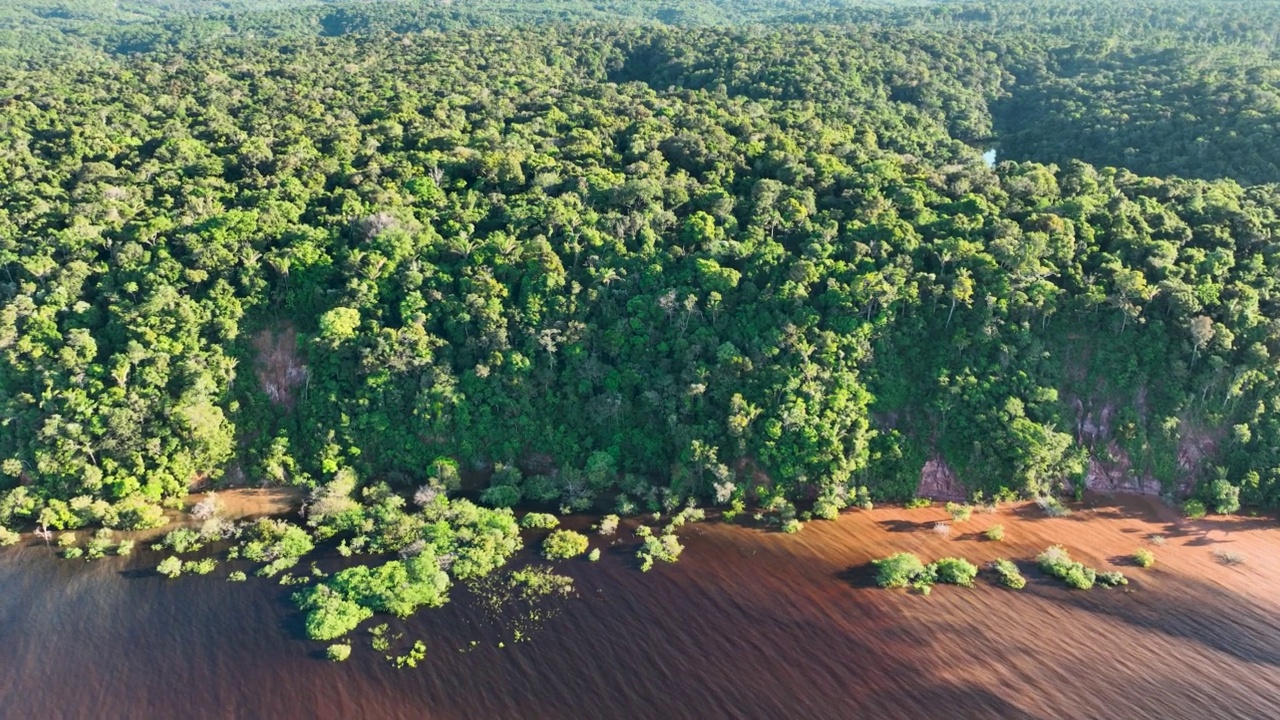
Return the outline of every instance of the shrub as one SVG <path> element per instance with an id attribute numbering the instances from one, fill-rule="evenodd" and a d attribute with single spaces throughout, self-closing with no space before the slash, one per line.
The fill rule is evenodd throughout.
<path id="1" fill-rule="evenodd" d="M 1016 564 L 1009 560 L 1004 558 L 995 560 L 991 563 L 990 567 L 997 575 L 1000 583 L 1006 587 L 1013 589 L 1021 589 L 1025 587 L 1026 581 L 1020 572 Z"/>
<path id="2" fill-rule="evenodd" d="M 933 532 L 941 537 L 949 537 L 951 530 L 951 526 L 944 522 L 934 523 L 932 530 Z"/>
<path id="3" fill-rule="evenodd" d="M 599 548 L 593 548 L 588 555 L 588 560 L 592 562 L 596 562 L 600 560 L 601 552 Z"/>
<path id="4" fill-rule="evenodd" d="M 181 560 L 175 556 L 171 556 L 160 562 L 156 569 L 157 573 L 165 576 L 171 579 L 177 578 L 181 575 L 183 567 Z"/>
<path id="5" fill-rule="evenodd" d="M 156 528 L 163 526 L 167 520 L 163 508 L 149 502 L 139 495 L 132 495 L 118 502 L 115 507 L 118 518 L 118 525 L 119 529 L 140 530 Z"/>
<path id="6" fill-rule="evenodd" d="M 838 518 L 841 507 L 837 501 L 831 498 L 822 498 L 815 502 L 812 512 L 812 516 L 825 520 L 834 520 Z"/>
<path id="7" fill-rule="evenodd" d="M 417 668 L 417 663 L 425 659 L 426 649 L 424 641 L 418 640 L 414 644 L 410 650 L 406 655 L 396 656 L 393 661 L 396 668 L 400 669 L 406 666 L 413 668 Z"/>
<path id="8" fill-rule="evenodd" d="M 1035 501 L 1042 511 L 1051 517 L 1062 517 L 1070 515 L 1070 511 L 1058 498 L 1051 496 L 1038 496 Z"/>
<path id="9" fill-rule="evenodd" d="M 1162 546 L 1166 543 L 1166 539 L 1163 535 L 1157 534 L 1152 534 L 1148 539 L 1153 545 Z"/>
<path id="10" fill-rule="evenodd" d="M 19 533 L 10 530 L 0 525 L 0 547 L 5 547 L 17 544 L 22 539 Z"/>
<path id="11" fill-rule="evenodd" d="M 679 512 L 674 519 L 683 524 L 685 522 L 700 522 L 706 520 L 706 513 L 704 509 L 690 505 Z"/>
<path id="12" fill-rule="evenodd" d="M 1202 501 L 1195 499 L 1190 499 L 1185 502 L 1183 506 L 1183 510 L 1186 517 L 1190 519 L 1197 520 L 1205 517 L 1207 513 L 1206 507 Z"/>
<path id="13" fill-rule="evenodd" d="M 873 561 L 872 565 L 876 571 L 876 581 L 879 586 L 885 588 L 903 588 L 908 586 L 915 577 L 924 572 L 925 567 L 918 557 L 913 554 L 904 552 L 895 554 L 883 559 Z"/>
<path id="14" fill-rule="evenodd" d="M 544 475 L 535 475 L 526 479 L 523 485 L 523 494 L 525 499 L 537 503 L 548 503 L 553 502 L 560 497 L 562 490 L 561 484 L 554 478 Z"/>
<path id="15" fill-rule="evenodd" d="M 508 587 L 522 599 L 526 601 L 532 601 L 545 597 L 556 595 L 567 598 L 574 592 L 574 581 L 571 577 L 555 574 L 550 568 L 533 566 L 510 573 Z"/>
<path id="16" fill-rule="evenodd" d="M 196 520 L 203 521 L 211 519 L 221 514 L 224 509 L 223 505 L 215 493 L 210 492 L 200 501 L 193 506 L 190 511 L 191 516 Z"/>
<path id="17" fill-rule="evenodd" d="M 490 480 L 490 485 L 504 485 L 519 486 L 523 481 L 523 474 L 517 466 L 502 462 L 494 464 L 493 473 Z"/>
<path id="18" fill-rule="evenodd" d="M 127 556 L 131 554 L 135 545 L 135 541 L 131 540 L 122 540 L 116 547 L 116 554 L 119 556 Z"/>
<path id="19" fill-rule="evenodd" d="M 434 460 L 428 469 L 431 477 L 439 481 L 448 492 L 455 492 L 461 487 L 461 478 L 458 464 L 454 459 L 447 457 L 439 457 Z"/>
<path id="20" fill-rule="evenodd" d="M 1002 503 L 1010 503 L 1018 500 L 1018 493 L 1007 487 L 1001 486 L 993 496 L 993 502 L 997 504 Z"/>
<path id="21" fill-rule="evenodd" d="M 997 524 L 989 528 L 984 534 L 987 540 L 996 542 L 1003 541 L 1005 534 L 1003 525 Z"/>
<path id="22" fill-rule="evenodd" d="M 920 497 L 909 499 L 905 504 L 906 509 L 916 509 L 930 507 L 932 503 L 931 499 Z"/>
<path id="23" fill-rule="evenodd" d="M 1087 590 L 1091 589 L 1096 581 L 1096 571 L 1077 562 L 1072 564 L 1065 575 L 1061 579 L 1070 587 L 1074 589 Z"/>
<path id="24" fill-rule="evenodd" d="M 1222 564 L 1230 566 L 1236 566 L 1244 563 L 1244 556 L 1238 552 L 1230 551 L 1221 550 L 1213 552 L 1213 555 L 1216 561 Z"/>
<path id="25" fill-rule="evenodd" d="M 336 643 L 328 647 L 326 651 L 326 655 L 329 660 L 335 662 L 342 662 L 348 659 L 352 651 L 350 643 Z"/>
<path id="26" fill-rule="evenodd" d="M 75 533 L 71 532 L 67 532 L 59 535 L 57 542 L 58 548 L 68 548 L 74 546 L 77 541 L 77 537 Z"/>
<path id="27" fill-rule="evenodd" d="M 1036 558 L 1038 565 L 1043 572 L 1062 581 L 1070 587 L 1076 589 L 1088 590 L 1092 588 L 1096 580 L 1096 571 L 1072 560 L 1064 547 L 1056 545 L 1049 548 Z"/>
<path id="28" fill-rule="evenodd" d="M 197 561 L 188 561 L 183 564 L 182 571 L 189 574 L 202 575 L 208 575 L 216 569 L 217 561 L 212 558 L 207 558 Z"/>
<path id="29" fill-rule="evenodd" d="M 913 589 L 923 595 L 927 596 L 931 594 L 931 587 L 938 581 L 937 564 L 929 564 L 924 567 L 922 571 L 916 574 L 912 579 L 910 584 Z"/>
<path id="30" fill-rule="evenodd" d="M 203 539 L 198 531 L 188 528 L 178 528 L 167 534 L 162 541 L 152 546 L 154 550 L 161 551 L 168 549 L 177 554 L 182 554 L 200 550 L 203 546 Z"/>
<path id="31" fill-rule="evenodd" d="M 790 534 L 798 533 L 803 527 L 802 523 L 798 519 L 792 518 L 784 521 L 781 526 L 782 532 Z"/>
<path id="32" fill-rule="evenodd" d="M 96 532 L 92 538 L 87 542 L 85 550 L 87 559 L 94 560 L 104 557 L 111 548 L 112 533 L 111 529 L 103 528 Z"/>
<path id="33" fill-rule="evenodd" d="M 554 515 L 547 513 L 528 513 L 520 520 L 520 526 L 524 528 L 545 529 L 549 529 L 556 528 L 559 524 L 559 520 Z"/>
<path id="34" fill-rule="evenodd" d="M 621 516 L 632 516 L 638 513 L 639 509 L 635 502 L 625 493 L 617 495 L 615 506 L 615 512 Z"/>
<path id="35" fill-rule="evenodd" d="M 303 528 L 283 520 L 262 519 L 253 524 L 248 531 L 250 540 L 243 545 L 240 556 L 256 562 L 272 562 L 287 559 L 296 559 L 314 550 L 314 542 L 309 534 Z"/>
<path id="36" fill-rule="evenodd" d="M 1139 548 L 1133 555 L 1133 560 L 1139 567 L 1148 568 L 1155 564 L 1155 558 L 1154 553 L 1144 548 Z"/>
<path id="37" fill-rule="evenodd" d="M 1240 510 L 1240 488 L 1233 485 L 1224 478 L 1219 477 L 1211 482 L 1207 489 L 1207 497 L 1216 514 L 1232 514 Z"/>
<path id="38" fill-rule="evenodd" d="M 585 535 L 571 530 L 553 530 L 543 542 L 543 554 L 548 560 L 567 559 L 581 555 L 588 551 L 589 540 Z"/>
<path id="39" fill-rule="evenodd" d="M 293 596 L 301 609 L 309 611 L 306 620 L 306 630 L 309 638 L 322 641 L 335 639 L 348 633 L 373 614 L 372 610 L 342 596 L 325 585 L 318 585 Z"/>
<path id="40" fill-rule="evenodd" d="M 68 547 L 63 550 L 62 555 L 65 559 L 76 559 L 82 557 L 84 554 L 84 550 L 78 547 Z"/>
<path id="41" fill-rule="evenodd" d="M 603 517 L 600 522 L 597 528 L 598 533 L 603 536 L 610 536 L 616 534 L 620 520 L 619 515 L 611 514 Z"/>
<path id="42" fill-rule="evenodd" d="M 871 511 L 874 507 L 868 488 L 865 486 L 859 486 L 853 498 L 853 504 L 866 511 Z"/>
<path id="43" fill-rule="evenodd" d="M 644 572 L 651 569 L 655 560 L 672 563 L 677 561 L 684 548 L 679 542 L 677 537 L 672 534 L 665 534 L 661 536 L 650 535 L 646 536 L 641 547 L 637 552 L 637 556 L 641 561 L 641 568 Z"/>
<path id="44" fill-rule="evenodd" d="M 486 489 L 481 496 L 481 502 L 492 507 L 506 508 L 513 507 L 519 503 L 521 499 L 521 494 L 520 490 L 517 486 L 509 485 L 496 485 Z"/>
<path id="45" fill-rule="evenodd" d="M 959 585 L 967 587 L 973 587 L 973 581 L 978 572 L 977 566 L 961 558 L 947 557 L 939 560 L 932 564 L 937 581 L 941 583 Z"/>
<path id="46" fill-rule="evenodd" d="M 964 522 L 969 520 L 972 515 L 972 508 L 968 505 L 960 504 L 953 502 L 947 502 L 945 507 L 947 511 L 951 516 L 954 522 Z"/>
<path id="47" fill-rule="evenodd" d="M 1098 584 L 1104 587 L 1112 587 L 1129 584 L 1127 578 L 1121 573 L 1117 571 L 1110 571 L 1097 573 L 1096 578 Z"/>
<path id="48" fill-rule="evenodd" d="M 243 582 L 247 580 L 246 574 L 242 571 L 233 571 L 228 575 L 227 580 L 229 582 Z"/>
<path id="49" fill-rule="evenodd" d="M 409 616 L 420 606 L 437 607 L 445 603 L 451 579 L 441 568 L 433 549 L 428 546 L 421 554 L 402 560 L 388 561 L 376 567 L 356 566 L 337 572 L 324 586 L 329 592 L 376 612 L 386 612 L 403 618 Z M 317 601 L 319 607 L 325 606 L 326 602 Z"/>

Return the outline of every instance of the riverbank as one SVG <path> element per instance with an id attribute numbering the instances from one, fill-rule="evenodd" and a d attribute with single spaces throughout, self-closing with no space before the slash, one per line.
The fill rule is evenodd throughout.
<path id="1" fill-rule="evenodd" d="M 578 597 L 565 601 L 523 643 L 512 642 L 512 618 L 492 614 L 467 588 L 457 587 L 451 603 L 403 622 L 390 620 L 391 632 L 426 641 L 428 657 L 418 669 L 395 670 L 369 647 L 367 633 L 358 630 L 352 659 L 338 666 L 317 658 L 284 588 L 266 579 L 226 584 L 225 571 L 168 581 L 151 572 L 158 558 L 150 551 L 93 562 L 55 560 L 42 545 L 0 551 L 0 638 L 10 662 L 0 677 L 0 696 L 13 716 L 205 718 L 238 716 L 475 718 L 936 717 L 1266 717 L 1280 712 L 1280 603 L 1266 591 L 1280 578 L 1280 530 L 1272 520 L 1235 519 L 1187 521 L 1149 498 L 1098 498 L 1063 518 L 1048 518 L 1032 504 L 1011 505 L 953 526 L 948 538 L 933 532 L 933 524 L 951 520 L 940 506 L 914 510 L 892 507 L 848 511 L 836 522 L 811 522 L 796 536 L 710 521 L 680 530 L 687 548 L 678 563 L 639 573 L 632 540 L 591 539 L 605 551 L 600 562 L 570 561 L 556 567 L 577 580 Z M 869 560 L 905 549 L 929 560 L 955 554 L 980 564 L 999 555 L 1020 560 L 1029 586 L 1016 594 L 980 579 L 975 589 L 940 586 L 928 597 L 870 587 Z M 1132 580 L 1127 588 L 1078 593 L 1036 573 L 1028 560 L 1050 544 L 1063 544 L 1081 561 L 1108 570 L 1140 547 L 1152 548 L 1158 560 L 1151 570 L 1118 565 Z M 995 522 L 1005 526 L 1005 542 L 986 542 L 979 534 Z M 1232 567 L 1215 560 L 1214 551 L 1239 553 L 1244 563 Z"/>

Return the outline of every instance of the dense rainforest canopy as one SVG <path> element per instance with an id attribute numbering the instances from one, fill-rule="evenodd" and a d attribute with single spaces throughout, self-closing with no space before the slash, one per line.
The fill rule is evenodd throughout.
<path id="1" fill-rule="evenodd" d="M 1280 185 L 1279 5 L 1272 2 L 1021 3 L 669 2 L 62 2 L 19 0 L 0 9 L 0 525 L 137 527 L 158 522 L 157 503 L 218 484 L 303 484 L 330 508 L 330 535 L 351 527 L 360 486 L 371 514 L 419 486 L 470 490 L 483 506 L 671 511 L 692 501 L 718 505 L 814 502 L 829 512 L 864 497 L 909 499 L 931 474 L 953 492 L 1042 494 L 1102 483 L 1201 495 L 1215 507 L 1280 505 Z M 431 495 L 427 523 L 489 525 L 501 545 L 515 532 L 506 515 Z M 432 604 L 446 580 L 411 563 L 379 572 L 409 574 L 421 594 L 364 605 Z M 308 602 L 341 615 L 360 591 L 339 584 Z M 428 536 L 442 554 L 458 548 Z"/>

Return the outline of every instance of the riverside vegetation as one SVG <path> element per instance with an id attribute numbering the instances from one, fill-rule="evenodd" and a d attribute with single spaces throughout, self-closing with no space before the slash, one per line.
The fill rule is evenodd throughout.
<path id="1" fill-rule="evenodd" d="M 634 529 L 640 569 L 680 557 L 678 529 L 708 506 L 791 533 L 852 506 L 914 499 L 925 475 L 950 477 L 971 503 L 947 505 L 957 524 L 990 499 L 1035 498 L 1050 515 L 1101 475 L 1184 501 L 1188 517 L 1280 506 L 1280 245 L 1278 7 L 1265 2 L 859 4 L 854 2 L 484 3 L 174 3 L 16 0 L 0 12 L 0 497 L 0 546 L 24 527 L 89 561 L 133 548 L 110 532 L 160 527 L 191 490 L 249 483 L 306 488 L 306 519 L 229 523 L 211 506 L 159 542 L 167 577 L 213 572 L 214 558 L 182 558 L 214 547 L 291 586 L 314 639 L 338 641 L 376 612 L 402 616 L 447 602 L 451 586 L 501 573 L 535 533 L 547 559 L 599 558 L 599 547 L 548 513 L 609 512 L 597 535 L 614 535 L 621 517 L 654 519 Z M 972 584 L 978 568 L 956 557 L 925 564 L 901 556 L 879 567 L 891 585 Z M 1072 587 L 1123 583 L 1050 547 L 1036 562 Z M 295 569 L 321 542 L 360 562 L 332 573 Z M 413 644 L 393 662 L 413 666 L 425 651 Z M 1017 566 L 996 565 L 1003 584 L 1018 585 Z M 991 168 L 980 157 L 988 145 L 1002 158 Z"/>

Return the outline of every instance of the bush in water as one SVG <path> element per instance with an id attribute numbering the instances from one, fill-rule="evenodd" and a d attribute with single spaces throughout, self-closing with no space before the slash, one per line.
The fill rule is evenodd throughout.
<path id="1" fill-rule="evenodd" d="M 876 581 L 879 586 L 885 588 L 906 588 L 915 577 L 924 571 L 925 567 L 918 557 L 913 554 L 904 552 L 895 554 L 883 559 L 873 561 L 872 566 L 877 570 Z"/>
<path id="2" fill-rule="evenodd" d="M 179 577 L 182 573 L 183 567 L 182 561 L 178 558 L 174 556 L 170 556 L 159 563 L 156 569 L 158 573 L 171 579 Z"/>
<path id="3" fill-rule="evenodd" d="M 352 650 L 350 643 L 336 643 L 328 647 L 326 651 L 327 658 L 334 662 L 342 662 L 348 659 Z"/>
<path id="4" fill-rule="evenodd" d="M 1096 571 L 1072 560 L 1067 550 L 1058 544 L 1049 548 L 1036 558 L 1038 565 L 1043 572 L 1062 581 L 1070 587 L 1076 589 L 1088 590 L 1092 588 L 1096 580 Z"/>
<path id="5" fill-rule="evenodd" d="M 548 560 L 566 559 L 578 556 L 587 552 L 589 543 L 588 538 L 580 533 L 569 530 L 554 530 L 545 540 L 543 546 L 543 554 Z"/>
<path id="6" fill-rule="evenodd" d="M 1121 573 L 1117 571 L 1109 571 L 1097 573 L 1096 578 L 1098 584 L 1104 587 L 1112 587 L 1129 584 L 1127 578 Z"/>
<path id="7" fill-rule="evenodd" d="M 547 513 L 528 513 L 520 520 L 520 526 L 524 528 L 543 529 L 550 529 L 558 527 L 560 521 L 554 515 Z"/>
<path id="8" fill-rule="evenodd" d="M 1006 587 L 1013 589 L 1021 589 L 1026 586 L 1026 581 L 1020 572 L 1016 564 L 1009 560 L 1001 558 L 992 562 L 990 567 L 997 574 L 1000 583 Z"/>
<path id="9" fill-rule="evenodd" d="M 938 582 L 969 587 L 973 587 L 978 570 L 976 566 L 964 559 L 952 557 L 945 557 L 932 564 Z"/>

